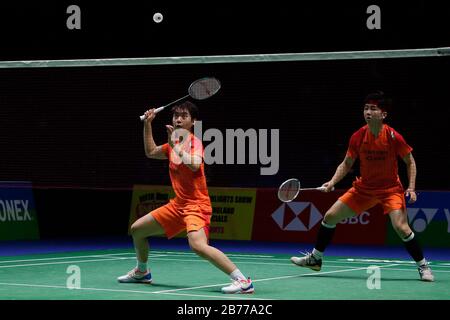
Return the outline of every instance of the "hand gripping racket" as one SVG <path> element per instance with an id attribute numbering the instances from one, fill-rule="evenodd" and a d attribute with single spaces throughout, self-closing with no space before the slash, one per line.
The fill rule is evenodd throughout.
<path id="1" fill-rule="evenodd" d="M 321 187 L 311 188 L 301 188 L 301 185 L 299 180 L 295 178 L 291 178 L 283 182 L 280 186 L 278 190 L 278 197 L 281 201 L 286 202 L 290 202 L 294 200 L 298 195 L 300 191 L 313 190 L 319 191 L 323 191 L 327 188 L 322 186 Z M 333 186 L 332 190 L 333 192 L 334 188 Z"/>
<path id="2" fill-rule="evenodd" d="M 163 110 L 167 107 L 175 104 L 185 99 L 190 97 L 197 100 L 203 100 L 208 98 L 212 96 L 218 92 L 221 87 L 221 84 L 219 80 L 213 77 L 207 77 L 196 80 L 191 84 L 188 89 L 188 95 L 178 99 L 168 104 L 155 109 L 155 113 L 158 113 Z M 140 118 L 141 121 L 145 120 L 145 115 L 141 115 Z"/>

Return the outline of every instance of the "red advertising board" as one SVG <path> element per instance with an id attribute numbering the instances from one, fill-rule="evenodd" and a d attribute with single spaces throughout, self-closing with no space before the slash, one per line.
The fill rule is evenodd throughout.
<path id="1" fill-rule="evenodd" d="M 298 242 L 314 243 L 316 239 L 318 229 L 325 213 L 345 190 L 339 190 L 329 193 L 324 193 L 317 191 L 302 191 L 296 199 L 289 203 L 283 203 L 277 197 L 277 189 L 257 189 L 256 204 L 253 225 L 252 240 L 263 241 Z M 380 206 L 377 206 L 356 217 L 345 220 L 338 224 L 333 243 L 348 244 L 371 244 L 376 245 L 385 243 L 386 231 L 386 220 L 389 217 L 384 216 Z"/>

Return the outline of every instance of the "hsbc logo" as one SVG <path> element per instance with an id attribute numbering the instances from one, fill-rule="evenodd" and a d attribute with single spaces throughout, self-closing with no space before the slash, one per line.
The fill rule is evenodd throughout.
<path id="1" fill-rule="evenodd" d="M 354 217 L 352 217 L 343 219 L 341 222 L 338 223 L 343 224 L 349 224 L 353 225 L 356 224 L 367 225 L 371 222 L 370 221 L 369 219 L 370 213 L 366 211 Z"/>
<path id="2" fill-rule="evenodd" d="M 271 214 L 272 218 L 282 230 L 287 231 L 309 231 L 317 224 L 322 220 L 323 216 L 315 206 L 310 202 L 291 202 L 287 203 L 284 203 Z"/>
<path id="3" fill-rule="evenodd" d="M 438 208 L 407 208 L 408 219 L 410 224 L 414 230 L 414 231 L 419 232 L 424 232 L 433 219 L 436 215 L 440 209 Z M 450 209 L 442 209 L 445 214 L 447 222 L 447 232 L 450 233 Z"/>

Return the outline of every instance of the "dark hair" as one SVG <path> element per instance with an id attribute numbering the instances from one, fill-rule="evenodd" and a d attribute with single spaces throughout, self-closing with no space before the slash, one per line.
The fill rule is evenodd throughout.
<path id="1" fill-rule="evenodd" d="M 196 120 L 197 118 L 198 120 L 198 114 L 199 114 L 197 106 L 193 103 L 189 101 L 185 101 L 185 102 L 173 106 L 171 110 L 173 114 L 176 110 L 187 110 L 189 113 L 192 119 Z"/>
<path id="2" fill-rule="evenodd" d="M 365 105 L 367 102 L 372 101 L 376 101 L 379 108 L 384 111 L 388 111 L 391 110 L 392 106 L 392 100 L 389 98 L 387 98 L 383 91 L 379 90 L 373 92 L 368 94 L 364 100 Z"/>

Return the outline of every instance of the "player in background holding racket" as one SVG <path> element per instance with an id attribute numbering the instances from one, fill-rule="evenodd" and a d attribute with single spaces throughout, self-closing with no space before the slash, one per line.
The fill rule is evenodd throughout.
<path id="1" fill-rule="evenodd" d="M 329 192 L 339 181 L 345 177 L 358 157 L 360 161 L 360 175 L 353 183 L 353 187 L 338 199 L 326 213 L 319 229 L 315 247 L 311 253 L 306 252 L 304 257 L 292 257 L 290 261 L 299 266 L 309 268 L 316 271 L 320 271 L 322 264 L 323 253 L 332 239 L 335 230 L 336 224 L 345 219 L 359 214 L 378 204 L 383 206 L 384 213 L 389 215 L 393 228 L 403 241 L 407 251 L 417 264 L 421 281 L 434 281 L 434 277 L 415 236 L 408 223 L 405 198 L 404 194 L 409 197 L 409 203 L 413 203 L 418 199 L 415 191 L 416 165 L 411 152 L 412 148 L 407 144 L 402 136 L 389 126 L 383 123 L 390 105 L 383 92 L 379 91 L 366 96 L 364 110 L 364 117 L 367 124 L 354 133 L 351 137 L 346 155 L 342 163 L 338 167 L 331 180 L 323 184 L 324 192 Z M 405 192 L 399 178 L 397 157 L 401 158 L 406 164 L 409 185 Z"/>
<path id="2" fill-rule="evenodd" d="M 186 230 L 189 244 L 192 250 L 201 257 L 209 261 L 222 271 L 230 276 L 232 280 L 231 285 L 222 288 L 222 293 L 253 293 L 254 289 L 251 279 L 247 279 L 235 265 L 224 253 L 208 244 L 209 228 L 212 210 L 204 173 L 203 150 L 201 141 L 192 134 L 192 129 L 198 114 L 198 108 L 192 103 L 187 101 L 173 107 L 172 126 L 166 125 L 168 136 L 168 143 L 157 146 L 154 141 L 152 131 L 152 122 L 156 116 L 155 109 L 151 109 L 145 112 L 144 125 L 144 143 L 146 156 L 152 159 L 168 159 L 170 178 L 176 197 L 167 204 L 151 212 L 137 220 L 131 227 L 131 232 L 137 256 L 137 266 L 127 274 L 118 278 L 118 282 L 129 283 L 151 283 L 152 277 L 147 265 L 149 248 L 147 237 L 154 235 L 165 234 L 169 239 Z M 178 138 L 176 132 L 181 132 Z"/>

